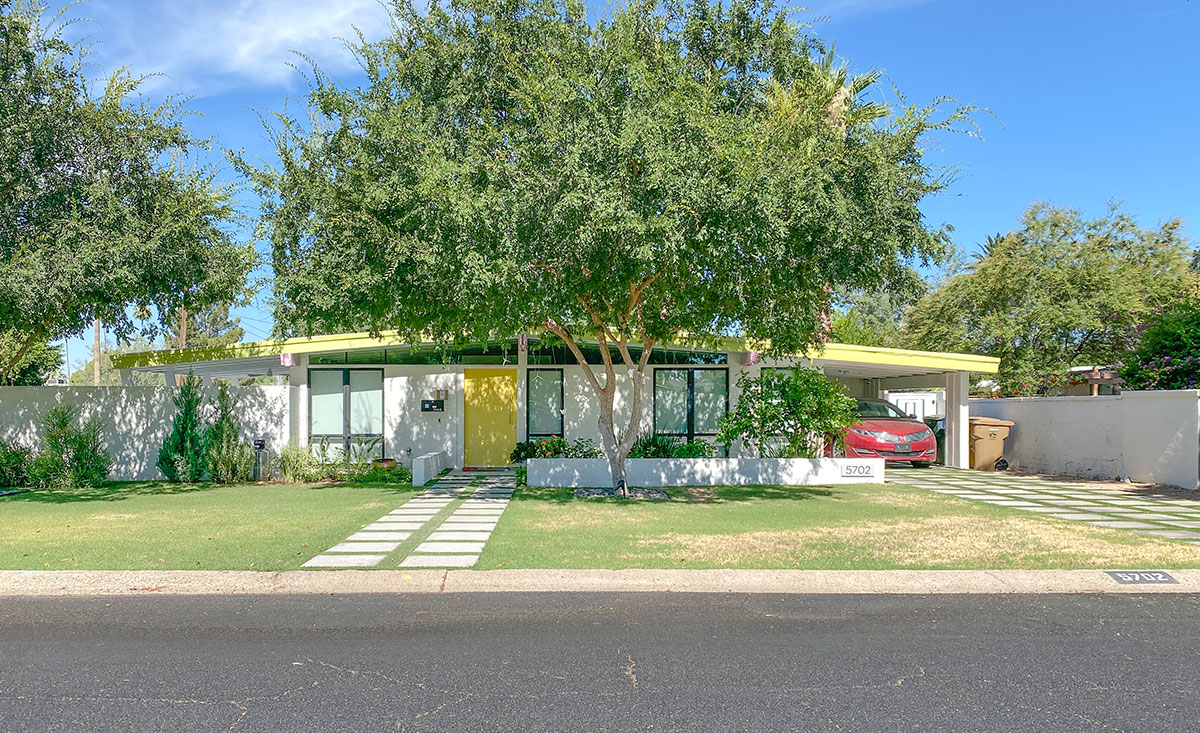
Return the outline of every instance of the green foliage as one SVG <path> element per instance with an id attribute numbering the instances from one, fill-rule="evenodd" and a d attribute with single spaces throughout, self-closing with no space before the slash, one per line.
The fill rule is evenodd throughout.
<path id="1" fill-rule="evenodd" d="M 903 326 L 906 312 L 926 287 L 914 274 L 914 282 L 908 289 L 890 293 L 858 294 L 840 297 L 842 308 L 833 316 L 831 340 L 838 343 L 895 348 L 905 348 L 907 344 Z"/>
<path id="2" fill-rule="evenodd" d="M 187 313 L 187 323 L 186 346 L 191 348 L 231 345 L 240 342 L 245 334 L 244 330 L 240 326 L 240 317 L 230 317 L 230 304 L 227 302 L 214 304 L 204 309 L 189 309 Z M 177 310 L 166 316 L 163 331 L 163 341 L 170 349 L 179 345 L 179 314 Z"/>
<path id="3" fill-rule="evenodd" d="M 714 454 L 714 450 L 712 445 L 703 441 L 697 441 L 690 443 L 682 442 L 675 446 L 671 455 L 672 458 L 711 458 Z"/>
<path id="4" fill-rule="evenodd" d="M 65 405 L 49 409 L 43 418 L 41 447 L 36 456 L 27 465 L 28 482 L 38 488 L 61 489 L 73 489 L 98 486 L 108 480 L 113 460 L 104 447 L 102 426 L 96 417 L 89 418 L 81 427 L 75 427 L 79 412 L 74 406 Z"/>
<path id="5" fill-rule="evenodd" d="M 603 457 L 603 452 L 596 447 L 593 439 L 581 438 L 569 443 L 563 437 L 553 436 L 549 438 L 532 441 L 519 442 L 510 454 L 510 461 L 515 464 L 523 464 L 528 458 L 598 458 Z"/>
<path id="6" fill-rule="evenodd" d="M 734 410 L 721 419 L 718 440 L 728 446 L 739 438 L 763 456 L 788 458 L 820 456 L 822 447 L 831 441 L 836 447 L 842 444 L 846 431 L 857 421 L 855 400 L 846 395 L 842 387 L 829 379 L 819 369 L 798 368 L 794 369 L 763 369 L 757 377 L 745 372 L 739 379 L 740 398 Z"/>
<path id="7" fill-rule="evenodd" d="M 46 380 L 56 374 L 63 364 L 62 349 L 44 342 L 32 342 L 26 348 L 26 339 L 15 331 L 0 331 L 0 367 L 5 364 L 12 364 L 7 370 L 0 368 L 0 386 L 39 386 L 45 384 Z M 24 353 L 18 353 L 24 348 Z"/>
<path id="8" fill-rule="evenodd" d="M 515 485 L 519 487 L 523 486 L 527 486 L 527 466 L 521 465 L 516 468 Z"/>
<path id="9" fill-rule="evenodd" d="M 679 444 L 678 440 L 670 436 L 654 434 L 645 434 L 635 440 L 629 453 L 629 458 L 668 458 L 673 457 Z"/>
<path id="10" fill-rule="evenodd" d="M 279 466 L 282 479 L 285 483 L 306 483 L 318 481 L 322 478 L 319 464 L 309 448 L 294 444 L 290 444 L 281 451 L 279 458 Z"/>
<path id="11" fill-rule="evenodd" d="M 99 85 L 89 80 L 88 42 L 70 43 L 65 39 L 65 11 L 53 14 L 42 0 L 10 0 L 0 5 L 0 333 L 20 334 L 18 345 L 0 365 L 0 374 L 11 375 L 27 348 L 86 331 L 97 317 L 121 339 L 140 331 L 129 306 L 151 307 L 157 314 L 170 314 L 184 301 L 194 308 L 239 297 L 255 260 L 253 246 L 234 244 L 230 231 L 234 215 L 232 188 L 218 183 L 216 170 L 200 166 L 197 158 L 208 144 L 191 136 L 183 122 L 188 111 L 174 101 L 152 106 L 138 93 L 142 82 L 121 68 Z"/>
<path id="12" fill-rule="evenodd" d="M 354 484 L 410 486 L 412 482 L 412 472 L 408 467 L 399 465 L 394 468 L 379 468 L 373 467 L 366 471 L 353 477 Z"/>
<path id="13" fill-rule="evenodd" d="M 112 357 L 151 350 L 155 346 L 148 338 L 138 336 L 125 345 L 115 346 L 110 343 L 101 343 L 101 354 L 100 386 L 116 386 L 122 384 L 120 372 L 112 366 Z M 86 363 L 70 375 L 69 380 L 71 385 L 89 386 L 93 384 L 94 373 L 93 368 L 93 359 L 89 359 Z M 134 372 L 131 374 L 134 386 L 163 386 L 162 375 L 149 373 Z"/>
<path id="14" fill-rule="evenodd" d="M 1021 228 L 991 241 L 972 269 L 952 277 L 912 309 L 908 325 L 913 343 L 919 348 L 987 354 L 1001 358 L 998 380 L 1005 396 L 1050 393 L 1072 365 L 1113 365 L 1137 343 L 1139 327 L 1157 311 L 1198 294 L 1198 275 L 1189 269 L 1190 249 L 1179 221 L 1171 220 L 1154 229 L 1144 228 L 1115 207 L 1106 215 L 1089 221 L 1076 210 L 1037 203 L 1026 212 Z"/>
<path id="15" fill-rule="evenodd" d="M 171 432 L 164 441 L 156 464 L 168 480 L 187 483 L 194 483 L 202 480 L 207 469 L 208 459 L 205 443 L 205 427 L 200 413 L 202 405 L 201 382 L 199 377 L 189 374 L 173 397 L 176 410 Z"/>
<path id="16" fill-rule="evenodd" d="M 255 461 L 255 451 L 241 439 L 239 422 L 236 415 L 237 399 L 231 395 L 227 386 L 222 385 L 219 389 L 216 410 L 216 417 L 213 423 L 205 432 L 205 447 L 207 454 L 207 469 L 211 482 L 222 484 L 241 483 L 247 481 L 252 477 Z"/>
<path id="17" fill-rule="evenodd" d="M 1120 375 L 1132 389 L 1193 389 L 1200 385 L 1200 305 L 1190 300 L 1151 318 L 1136 348 L 1125 356 Z"/>
<path id="18" fill-rule="evenodd" d="M 813 42 L 788 10 L 760 2 L 638 2 L 614 8 L 609 22 L 588 24 L 585 4 L 569 0 L 475 0 L 427 6 L 396 0 L 390 36 L 376 42 L 351 42 L 366 79 L 349 87 L 314 68 L 304 114 L 279 113 L 269 129 L 280 163 L 272 167 L 234 159 L 261 195 L 264 232 L 272 244 L 280 331 L 393 329 L 414 340 L 486 339 L 541 328 L 568 341 L 592 337 L 620 347 L 633 342 L 644 348 L 641 364 L 622 352 L 624 364 L 642 374 L 653 347 L 683 331 L 708 341 L 735 331 L 787 352 L 821 342 L 830 290 L 879 291 L 909 279 L 910 265 L 940 258 L 948 249 L 945 232 L 926 229 L 918 204 L 946 182 L 923 158 L 931 134 L 967 123 L 970 110 L 935 104 L 885 109 L 868 95 L 878 74 L 851 77 Z M 641 417 L 640 380 L 626 431 L 613 426 L 613 366 L 605 363 L 601 376 L 583 366 L 599 403 L 601 438 L 615 461 L 629 449 Z"/>
<path id="19" fill-rule="evenodd" d="M 33 458 L 32 451 L 28 448 L 17 444 L 0 441 L 0 488 L 7 488 L 27 486 L 29 482 L 27 470 Z"/>

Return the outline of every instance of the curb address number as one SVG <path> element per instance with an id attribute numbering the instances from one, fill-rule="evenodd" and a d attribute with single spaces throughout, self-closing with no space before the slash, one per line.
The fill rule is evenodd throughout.
<path id="1" fill-rule="evenodd" d="M 1169 574 L 1161 571 L 1107 571 L 1107 574 L 1120 584 L 1176 584 L 1179 582 Z"/>

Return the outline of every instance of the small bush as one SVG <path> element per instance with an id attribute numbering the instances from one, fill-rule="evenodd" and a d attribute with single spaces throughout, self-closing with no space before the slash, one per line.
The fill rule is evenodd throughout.
<path id="1" fill-rule="evenodd" d="M 205 442 L 207 457 L 207 469 L 210 480 L 221 484 L 242 483 L 252 479 L 255 461 L 255 451 L 248 445 L 242 442 L 240 436 L 240 428 L 236 415 L 237 400 L 230 393 L 227 386 L 221 385 L 218 394 L 216 420 L 205 432 Z"/>
<path id="2" fill-rule="evenodd" d="M 700 441 L 690 443 L 679 443 L 673 450 L 671 458 L 709 458 L 713 457 L 713 446 L 706 442 Z"/>
<path id="3" fill-rule="evenodd" d="M 280 475 L 285 483 L 306 483 L 318 481 L 322 478 L 319 463 L 308 448 L 293 444 L 289 444 L 282 450 L 278 459 Z"/>
<path id="4" fill-rule="evenodd" d="M 519 487 L 527 485 L 527 469 L 524 465 L 516 467 L 515 485 Z"/>
<path id="5" fill-rule="evenodd" d="M 33 456 L 31 450 L 23 446 L 4 442 L 0 442 L 0 488 L 21 487 L 29 485 L 28 468 Z"/>
<path id="6" fill-rule="evenodd" d="M 72 489 L 97 486 L 108 480 L 113 461 L 103 444 L 102 428 L 97 418 L 91 418 L 78 429 L 75 425 L 78 413 L 74 406 L 59 406 L 48 411 L 43 418 L 42 446 L 33 460 L 27 463 L 27 483 L 39 488 L 60 489 Z"/>
<path id="7" fill-rule="evenodd" d="M 168 480 L 193 484 L 203 479 L 208 463 L 208 452 L 205 445 L 205 432 L 200 413 L 202 400 L 200 379 L 190 373 L 173 398 L 176 410 L 171 433 L 165 440 L 160 450 L 157 465 Z"/>
<path id="8" fill-rule="evenodd" d="M 629 453 L 629 458 L 673 458 L 678 442 L 674 437 L 655 434 L 647 434 L 638 438 L 633 444 Z"/>
<path id="9" fill-rule="evenodd" d="M 510 454 L 510 461 L 515 464 L 520 465 L 530 458 L 596 458 L 603 457 L 603 453 L 595 445 L 593 440 L 585 438 L 578 439 L 569 443 L 563 438 L 558 436 L 532 441 L 519 442 Z"/>
<path id="10" fill-rule="evenodd" d="M 569 445 L 566 457 L 571 458 L 602 458 L 605 454 L 597 447 L 592 439 L 582 438 L 574 441 Z"/>
<path id="11" fill-rule="evenodd" d="M 355 483 L 398 485 L 411 485 L 412 479 L 412 474 L 410 469 L 404 466 L 398 466 L 390 469 L 380 468 L 373 468 L 353 477 Z"/>

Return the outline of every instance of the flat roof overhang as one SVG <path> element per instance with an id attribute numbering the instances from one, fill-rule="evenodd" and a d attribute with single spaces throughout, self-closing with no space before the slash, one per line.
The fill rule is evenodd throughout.
<path id="1" fill-rule="evenodd" d="M 113 357 L 113 366 L 117 369 L 159 373 L 186 373 L 190 371 L 200 376 L 221 377 L 267 376 L 288 370 L 286 355 L 298 355 L 404 346 L 419 348 L 436 347 L 434 342 L 413 343 L 394 332 L 373 336 L 367 333 L 340 334 L 234 344 L 226 346 L 141 352 Z M 829 343 L 809 354 L 799 354 L 792 358 L 809 361 L 834 377 L 883 379 L 931 376 L 951 372 L 996 373 L 1000 359 L 980 355 L 935 352 Z M 765 348 L 746 339 L 722 338 L 715 343 L 695 344 L 686 339 L 670 344 L 672 348 L 752 354 Z M 779 359 L 763 359 L 763 364 L 778 363 Z"/>

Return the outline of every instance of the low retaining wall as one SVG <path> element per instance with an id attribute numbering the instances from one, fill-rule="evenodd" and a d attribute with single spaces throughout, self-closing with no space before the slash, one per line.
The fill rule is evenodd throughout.
<path id="1" fill-rule="evenodd" d="M 725 486 L 748 485 L 777 485 L 794 486 L 884 482 L 884 461 L 879 459 L 822 458 L 818 459 L 700 458 L 679 458 L 675 459 L 629 459 L 626 463 L 627 485 L 636 487 Z M 608 462 L 604 459 L 530 459 L 526 461 L 528 486 L 584 488 L 610 487 L 612 483 Z"/>
<path id="2" fill-rule="evenodd" d="M 159 450 L 170 431 L 176 410 L 172 400 L 177 388 L 104 386 L 100 387 L 0 387 L 0 439 L 35 448 L 40 444 L 42 418 L 49 409 L 61 405 L 76 405 L 81 420 L 96 416 L 102 424 L 105 447 L 114 457 L 112 480 L 152 480 L 162 477 L 156 465 Z M 267 447 L 277 455 L 289 442 L 290 387 L 286 386 L 263 385 L 230 388 L 230 392 L 238 401 L 237 412 L 244 441 L 264 439 Z M 216 401 L 216 388 L 204 388 L 206 401 Z"/>
<path id="3" fill-rule="evenodd" d="M 970 415 L 1012 420 L 1015 424 L 1005 444 L 1004 456 L 1015 470 L 1102 479 L 1120 478 L 1194 489 L 1200 484 L 1200 390 L 1166 390 L 1162 391 L 1127 391 L 1117 396 L 974 399 L 970 400 Z"/>
<path id="4" fill-rule="evenodd" d="M 412 464 L 412 486 L 423 486 L 430 480 L 437 477 L 443 470 L 452 466 L 449 454 L 445 451 L 439 451 L 424 454 L 413 459 Z"/>

